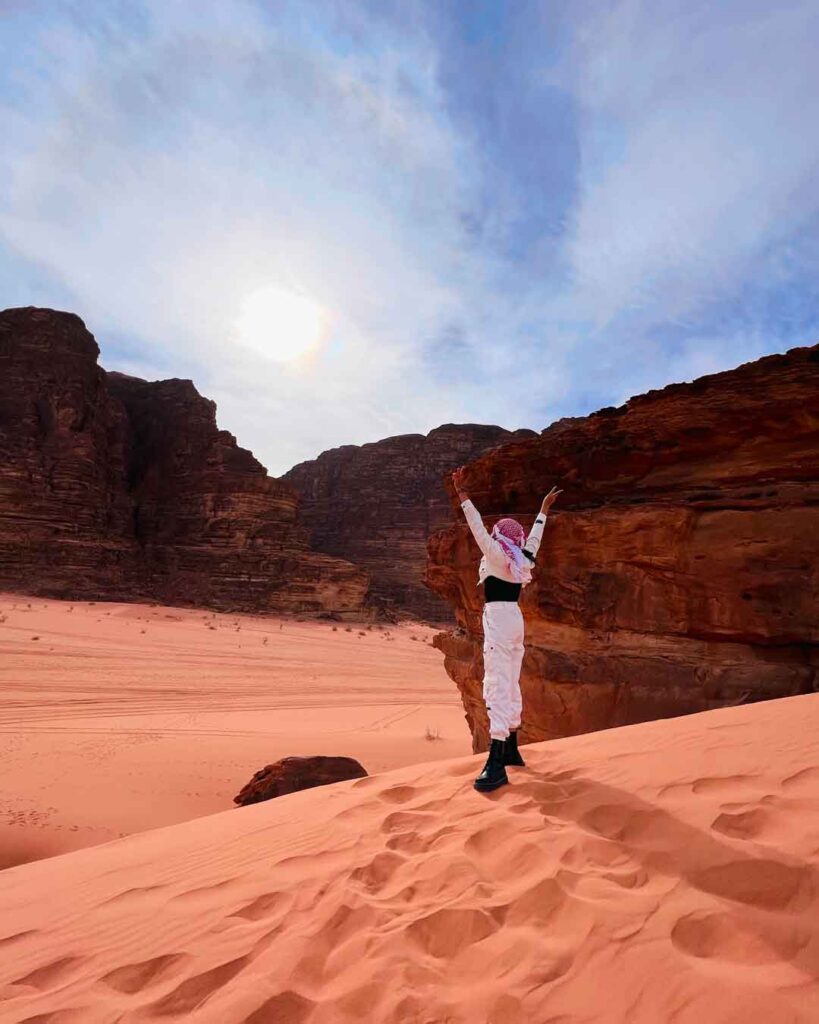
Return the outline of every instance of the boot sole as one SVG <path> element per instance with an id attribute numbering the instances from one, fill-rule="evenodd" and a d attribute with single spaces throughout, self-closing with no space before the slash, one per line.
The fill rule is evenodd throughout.
<path id="1" fill-rule="evenodd" d="M 501 787 L 509 782 L 508 778 L 489 784 L 478 784 L 477 782 L 473 783 L 475 789 L 480 792 L 489 792 Z"/>
<path id="2" fill-rule="evenodd" d="M 504 763 L 504 767 L 526 767 L 526 763 L 522 760 L 517 761 L 508 761 Z"/>

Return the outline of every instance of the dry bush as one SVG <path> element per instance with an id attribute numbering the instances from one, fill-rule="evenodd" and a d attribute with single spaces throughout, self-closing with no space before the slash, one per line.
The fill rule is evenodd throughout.
<path id="1" fill-rule="evenodd" d="M 426 726 L 425 739 L 432 742 L 442 739 L 438 729 L 431 730 L 429 726 Z"/>

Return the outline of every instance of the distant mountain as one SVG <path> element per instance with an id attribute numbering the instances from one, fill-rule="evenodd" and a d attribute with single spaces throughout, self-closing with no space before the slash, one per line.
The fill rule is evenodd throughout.
<path id="1" fill-rule="evenodd" d="M 300 463 L 282 477 L 297 490 L 301 498 L 300 521 L 311 529 L 311 543 L 316 550 L 346 559 L 367 570 L 371 578 L 370 601 L 400 613 L 408 613 L 433 621 L 451 621 L 452 614 L 447 605 L 423 584 L 428 537 L 450 524 L 452 514 L 444 481 L 456 467 L 474 459 L 501 444 L 537 436 L 530 430 L 509 431 L 497 426 L 473 424 L 446 424 L 427 433 L 402 435 L 359 446 L 349 445 L 325 451 L 316 459 Z"/>
<path id="2" fill-rule="evenodd" d="M 269 476 L 263 466 L 227 432 L 217 429 L 215 404 L 201 396 L 189 380 L 166 380 L 152 383 L 103 370 L 98 364 L 99 347 L 78 316 L 29 306 L 0 312 L 0 589 L 67 598 L 151 599 L 164 602 L 263 611 L 360 613 L 368 586 L 367 572 L 344 561 L 310 550 L 307 532 L 297 521 L 297 495 L 290 485 Z"/>

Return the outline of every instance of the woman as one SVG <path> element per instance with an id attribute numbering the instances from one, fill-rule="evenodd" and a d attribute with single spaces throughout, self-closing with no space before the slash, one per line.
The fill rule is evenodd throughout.
<path id="1" fill-rule="evenodd" d="M 474 784 L 476 789 L 484 791 L 492 790 L 508 782 L 506 765 L 525 766 L 517 746 L 517 731 L 521 723 L 522 703 L 519 679 L 524 650 L 524 624 L 518 601 L 522 588 L 532 580 L 531 568 L 538 552 L 548 511 L 561 491 L 553 487 L 545 498 L 528 537 L 520 523 L 510 518 L 503 518 L 496 523 L 490 535 L 485 528 L 480 515 L 463 488 L 464 470 L 462 466 L 453 473 L 453 483 L 470 529 L 482 553 L 478 581 L 484 588 L 483 628 L 484 632 L 483 658 L 484 662 L 483 696 L 489 715 L 491 743 L 487 762 Z"/>

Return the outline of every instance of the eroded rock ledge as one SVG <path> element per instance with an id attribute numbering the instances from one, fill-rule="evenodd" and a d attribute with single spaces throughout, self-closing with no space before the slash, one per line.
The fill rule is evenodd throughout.
<path id="1" fill-rule="evenodd" d="M 707 709 L 726 704 L 810 692 L 819 684 L 819 346 L 796 349 L 683 385 L 673 385 L 585 418 L 561 420 L 533 439 L 505 445 L 468 466 L 467 489 L 489 524 L 501 514 L 514 514 L 528 527 L 544 493 L 555 483 L 565 491 L 548 522 L 535 579 L 521 602 L 527 621 L 527 649 L 521 680 L 524 700 L 523 741 L 534 741 Z M 426 581 L 455 611 L 458 627 L 435 638 L 449 673 L 460 689 L 475 751 L 486 749 L 488 724 L 482 700 L 481 595 L 475 586 L 478 552 L 466 528 L 453 493 L 454 525 L 429 539 Z"/>

